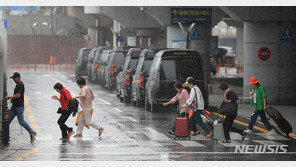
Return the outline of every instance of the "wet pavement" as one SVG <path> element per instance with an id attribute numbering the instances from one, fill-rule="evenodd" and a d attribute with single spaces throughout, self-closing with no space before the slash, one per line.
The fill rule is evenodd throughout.
<path id="1" fill-rule="evenodd" d="M 75 138 L 71 137 L 69 141 L 60 141 L 61 133 L 57 123 L 59 116 L 56 112 L 60 102 L 51 99 L 51 96 L 58 95 L 52 87 L 56 82 L 60 82 L 71 92 L 72 96 L 78 95 L 80 90 L 75 81 L 75 77 L 72 73 L 58 72 L 27 72 L 23 71 L 21 73 L 26 89 L 25 95 L 27 99 L 25 118 L 29 123 L 32 118 L 26 114 L 31 110 L 34 120 L 30 124 L 36 125 L 35 128 L 38 132 L 37 140 L 32 146 L 29 142 L 29 135 L 25 130 L 19 126 L 17 120 L 14 120 L 11 126 L 11 145 L 0 150 L 0 160 L 15 160 L 23 156 L 20 160 L 31 161 L 75 161 L 86 160 L 115 161 L 119 160 L 130 161 L 138 160 L 145 161 L 155 160 L 156 161 L 167 161 L 171 160 L 180 161 L 209 160 L 248 160 L 252 161 L 289 160 L 296 160 L 296 145 L 295 140 L 291 140 L 276 134 L 269 136 L 259 131 L 248 135 L 244 142 L 241 142 L 241 136 L 231 132 L 232 143 L 223 143 L 215 141 L 212 139 L 205 139 L 205 133 L 193 137 L 190 139 L 176 139 L 172 136 L 165 133 L 172 129 L 177 112 L 168 110 L 159 112 L 150 112 L 121 103 L 114 93 L 103 90 L 97 85 L 88 84 L 92 87 L 96 97 L 93 103 L 94 112 L 92 120 L 96 122 L 105 128 L 101 138 L 98 137 L 98 132 L 94 129 L 84 129 L 82 138 Z M 287 153 L 234 153 L 237 145 L 243 147 L 243 145 L 287 145 Z M 72 116 L 67 120 L 67 125 L 75 127 L 76 131 L 75 120 Z M 235 126 L 246 129 L 246 126 L 236 123 Z M 10 80 L 10 88 L 15 86 Z"/>

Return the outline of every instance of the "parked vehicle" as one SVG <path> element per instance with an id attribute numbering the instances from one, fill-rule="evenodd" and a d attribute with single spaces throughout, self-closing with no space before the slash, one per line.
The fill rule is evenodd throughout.
<path id="1" fill-rule="evenodd" d="M 137 107 L 143 106 L 143 105 L 145 101 L 145 87 L 147 80 L 149 76 L 150 70 L 153 60 L 154 57 L 157 52 L 161 50 L 157 49 L 159 50 L 144 49 L 141 53 L 139 59 L 136 69 L 135 75 L 134 75 L 132 83 L 132 92 L 131 96 L 132 104 L 134 104 L 135 103 Z"/>
<path id="2" fill-rule="evenodd" d="M 204 95 L 205 103 L 208 103 L 207 93 L 204 89 L 204 78 L 202 64 L 202 60 L 200 55 L 197 51 L 187 50 L 162 50 L 156 54 L 151 67 L 149 76 L 148 80 L 146 84 L 145 93 L 145 109 L 152 111 L 157 111 L 161 104 L 168 101 L 175 96 L 176 92 L 173 85 L 176 81 L 186 82 L 187 77 L 194 77 L 197 81 L 200 88 Z M 207 106 L 207 104 L 204 105 Z"/>
<path id="3" fill-rule="evenodd" d="M 91 50 L 88 56 L 87 70 L 88 74 L 87 77 L 88 75 L 88 80 L 91 81 L 92 73 L 92 63 L 93 65 L 95 55 L 98 48 L 95 48 L 91 49 Z"/>
<path id="4" fill-rule="evenodd" d="M 104 50 L 103 53 L 101 60 L 99 62 L 98 76 L 99 80 L 98 81 L 101 86 L 105 86 L 106 82 L 105 78 L 105 74 L 106 68 L 108 64 L 111 53 L 115 51 L 112 50 Z"/>
<path id="5" fill-rule="evenodd" d="M 87 70 L 87 68 L 88 56 L 91 50 L 90 48 L 81 48 L 79 51 L 76 61 L 76 63 L 75 74 L 76 78 L 80 78 L 82 76 L 86 76 L 88 75 Z"/>
<path id="6" fill-rule="evenodd" d="M 125 59 L 125 57 L 128 51 L 126 50 L 123 50 L 119 51 L 115 51 L 111 53 L 108 64 L 106 68 L 105 75 L 106 84 L 105 86 L 109 91 L 114 90 L 115 90 L 116 86 L 116 76 L 122 71 Z"/>
<path id="7" fill-rule="evenodd" d="M 97 83 L 98 81 L 98 73 L 97 75 L 99 68 L 99 61 L 101 60 L 102 56 L 102 52 L 104 51 L 105 47 L 98 47 L 96 52 L 95 55 L 93 63 L 91 68 L 92 72 L 91 73 L 92 77 L 91 75 L 91 82 L 93 83 Z"/>
<path id="8" fill-rule="evenodd" d="M 117 90 L 117 95 L 120 97 L 121 101 L 127 102 L 131 102 L 130 101 L 132 87 L 131 86 L 133 78 L 139 58 L 139 57 L 141 53 L 141 49 L 139 48 L 130 48 L 126 56 L 124 64 L 122 73 L 120 73 L 116 79 L 117 79 L 116 83 L 119 84 L 116 86 Z"/>

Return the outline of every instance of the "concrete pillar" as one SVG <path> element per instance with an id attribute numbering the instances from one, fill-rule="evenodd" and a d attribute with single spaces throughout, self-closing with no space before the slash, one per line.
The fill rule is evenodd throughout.
<path id="1" fill-rule="evenodd" d="M 239 63 L 241 65 L 245 62 L 243 61 L 244 57 L 244 30 L 243 26 L 237 26 L 239 27 L 235 27 L 237 28 L 236 41 L 236 49 L 237 63 Z"/>
<path id="2" fill-rule="evenodd" d="M 89 35 L 88 47 L 96 47 L 97 45 L 97 41 L 98 31 L 96 27 L 88 27 L 88 37 Z"/>
<path id="3" fill-rule="evenodd" d="M 258 78 L 261 84 L 266 88 L 267 94 L 267 98 L 271 99 L 269 105 L 270 103 L 283 104 L 295 104 L 296 100 L 296 84 L 295 86 L 296 77 L 295 73 L 296 69 L 296 61 L 295 57 L 296 53 L 296 49 L 295 42 L 287 43 L 281 42 L 280 37 L 286 27 L 289 26 L 290 30 L 295 31 L 296 27 L 296 22 L 244 22 L 244 63 L 245 67 L 244 80 L 244 96 L 248 98 L 248 94 L 250 87 L 248 84 L 250 77 L 254 76 Z M 261 61 L 258 57 L 258 49 L 262 47 L 268 47 L 271 52 L 271 57 L 266 61 Z"/>
<path id="4" fill-rule="evenodd" d="M 120 23 L 115 20 L 113 22 L 113 29 L 115 33 L 113 35 L 113 46 L 120 46 L 120 42 L 118 42 L 117 37 L 118 36 L 117 33 L 119 33 L 120 29 Z"/>

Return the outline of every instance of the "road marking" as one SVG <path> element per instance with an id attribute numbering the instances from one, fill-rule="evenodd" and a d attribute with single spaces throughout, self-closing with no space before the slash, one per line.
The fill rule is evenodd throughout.
<path id="1" fill-rule="evenodd" d="M 31 106 L 29 101 L 27 97 L 24 97 L 25 106 L 26 108 L 29 119 L 32 125 L 32 127 L 37 134 L 39 133 L 39 130 L 34 118 L 32 113 L 31 110 Z M 39 150 L 36 148 L 33 149 L 27 153 L 16 159 L 15 161 L 20 161 L 24 159 L 32 154 L 37 151 Z"/>
<path id="2" fill-rule="evenodd" d="M 34 153 L 35 152 L 39 150 L 36 148 L 35 148 L 25 154 L 16 159 L 15 161 L 21 161 Z"/>
<path id="3" fill-rule="evenodd" d="M 120 109 L 116 108 L 114 109 L 119 112 L 124 112 Z"/>
<path id="4" fill-rule="evenodd" d="M 136 122 L 138 121 L 134 119 L 135 118 L 129 117 L 128 117 L 131 121 Z"/>
<path id="5" fill-rule="evenodd" d="M 150 127 L 148 127 L 144 128 L 152 133 L 158 133 L 156 130 Z"/>
<path id="6" fill-rule="evenodd" d="M 180 144 L 184 147 L 206 147 L 206 146 L 197 142 L 193 141 L 178 141 L 176 142 Z"/>
<path id="7" fill-rule="evenodd" d="M 105 100 L 100 98 L 99 100 L 103 102 L 104 104 L 111 105 L 111 103 L 109 103 L 109 102 Z"/>
<path id="8" fill-rule="evenodd" d="M 265 133 L 269 133 L 270 132 L 266 130 L 257 126 L 254 126 L 253 128 Z M 248 126 L 248 124 L 237 120 L 235 118 L 234 122 L 242 125 Z M 224 116 L 219 114 L 220 117 L 224 118 Z M 218 114 L 216 113 L 212 113 L 216 115 Z"/>
<path id="9" fill-rule="evenodd" d="M 32 127 L 37 134 L 39 133 L 39 130 L 34 118 L 34 117 L 31 110 L 31 106 L 29 101 L 27 97 L 24 97 L 25 104 L 28 116 L 30 121 L 32 125 Z"/>

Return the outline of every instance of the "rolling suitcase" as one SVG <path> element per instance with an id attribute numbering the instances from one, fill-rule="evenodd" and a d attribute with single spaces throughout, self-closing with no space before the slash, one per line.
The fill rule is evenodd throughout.
<path id="1" fill-rule="evenodd" d="M 267 114 L 272 118 L 282 132 L 286 134 L 287 138 L 289 138 L 289 135 L 292 131 L 293 130 L 291 125 L 290 124 L 280 113 L 280 112 L 275 109 L 271 106 L 268 106 L 266 110 Z"/>
<path id="2" fill-rule="evenodd" d="M 213 124 L 214 134 L 214 140 L 216 140 L 221 141 L 225 139 L 223 127 L 223 122 L 221 121 L 215 120 Z"/>
<path id="3" fill-rule="evenodd" d="M 185 117 L 181 118 L 183 117 L 178 117 L 177 119 L 176 117 L 175 124 L 175 136 L 178 137 L 188 137 L 189 135 L 189 121 L 186 117 L 184 118 Z"/>

